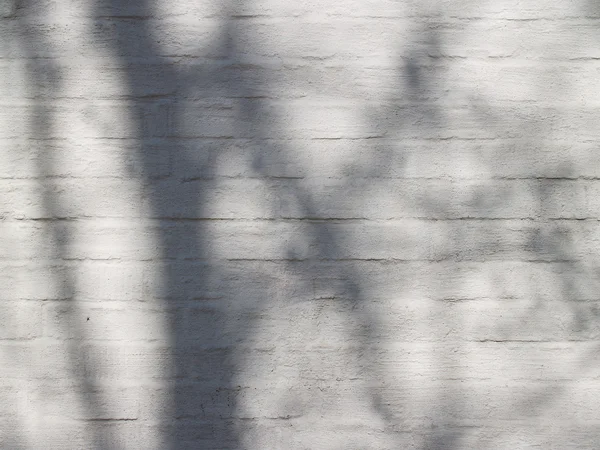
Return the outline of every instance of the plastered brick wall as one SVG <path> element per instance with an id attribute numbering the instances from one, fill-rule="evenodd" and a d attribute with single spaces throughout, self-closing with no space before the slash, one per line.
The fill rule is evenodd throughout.
<path id="1" fill-rule="evenodd" d="M 0 449 L 251 449 L 586 449 L 600 446 L 600 7 L 593 1 L 299 0 L 136 0 L 1 0 L 0 9 Z"/>

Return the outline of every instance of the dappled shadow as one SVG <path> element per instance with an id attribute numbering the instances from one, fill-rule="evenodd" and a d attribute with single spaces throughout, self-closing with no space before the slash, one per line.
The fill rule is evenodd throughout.
<path id="1" fill-rule="evenodd" d="M 126 448 L 130 428 L 156 448 L 259 448 L 288 447 L 453 449 L 538 441 L 536 420 L 564 405 L 571 389 L 596 376 L 597 301 L 595 256 L 584 244 L 594 241 L 597 225 L 592 151 L 596 132 L 558 102 L 571 96 L 570 75 L 544 62 L 554 56 L 508 38 L 504 48 L 474 41 L 482 29 L 494 36 L 498 29 L 483 20 L 462 20 L 469 13 L 419 10 L 384 31 L 398 40 L 380 53 L 308 40 L 298 58 L 291 45 L 278 48 L 276 23 L 246 10 L 251 6 L 222 3 L 207 17 L 184 20 L 145 0 L 128 6 L 117 0 L 95 0 L 81 21 L 91 42 L 105 52 L 98 69 L 117 72 L 123 90 L 76 103 L 98 132 L 83 136 L 124 154 L 137 193 L 135 213 L 90 208 L 83 216 L 72 207 L 64 172 L 48 155 L 64 144 L 60 119 L 67 109 L 62 63 L 39 25 L 28 21 L 25 3 L 9 14 L 21 29 L 19 39 L 29 78 L 27 139 L 36 145 L 35 172 L 42 209 L 25 217 L 38 233 L 47 235 L 51 272 L 60 290 L 45 307 L 45 333 L 65 344 L 46 351 L 54 356 L 62 351 L 87 433 L 81 440 L 90 448 Z M 146 315 L 131 328 L 144 328 L 149 317 L 159 316 L 160 332 L 92 328 L 96 318 L 87 312 L 114 307 L 96 304 L 100 294 L 81 293 L 80 271 L 87 259 L 124 262 L 143 272 L 136 305 L 123 293 L 116 294 L 122 316 L 140 308 Z M 119 369 L 108 373 L 102 353 L 117 354 L 120 343 L 111 333 L 133 345 L 133 373 L 126 382 L 142 387 L 137 413 L 112 412 L 108 383 L 120 379 Z M 78 245 L 98 223 L 115 235 L 127 228 L 124 248 L 106 253 Z M 300 34 L 365 33 L 366 26 L 306 22 Z M 574 136 L 569 120 L 583 134 L 581 147 L 567 142 Z M 538 76 L 557 85 L 548 101 L 548 89 L 535 83 Z M 94 350 L 94 339 L 118 342 L 105 350 Z M 115 108 L 122 120 L 102 117 L 101 108 Z M 504 63 L 525 54 L 524 70 Z M 39 397 L 51 396 L 52 388 L 43 385 Z M 573 362 L 566 370 L 553 360 Z"/>

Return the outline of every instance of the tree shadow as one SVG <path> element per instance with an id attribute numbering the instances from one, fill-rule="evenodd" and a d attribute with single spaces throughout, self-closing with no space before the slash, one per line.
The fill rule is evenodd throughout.
<path id="1" fill-rule="evenodd" d="M 65 202 L 63 181 L 60 168 L 54 165 L 56 149 L 62 145 L 65 139 L 57 136 L 54 123 L 62 108 L 53 101 L 62 97 L 62 63 L 44 56 L 52 47 L 37 23 L 29 21 L 28 14 L 32 5 L 24 0 L 15 0 L 10 18 L 18 31 L 15 41 L 16 54 L 22 57 L 26 65 L 27 84 L 24 110 L 28 110 L 29 122 L 23 125 L 24 134 L 18 138 L 25 146 L 15 150 L 26 152 L 25 158 L 33 159 L 33 173 L 29 175 L 38 181 L 39 203 L 40 209 L 28 210 L 25 204 L 22 226 L 30 233 L 30 239 L 40 245 L 40 250 L 31 255 L 32 271 L 41 270 L 40 277 L 47 277 L 46 284 L 57 287 L 50 298 L 44 298 L 42 323 L 49 337 L 61 336 L 61 341 L 37 344 L 33 352 L 34 363 L 31 376 L 37 385 L 30 387 L 33 400 L 29 407 L 36 409 L 30 422 L 37 418 L 35 433 L 50 446 L 63 444 L 66 436 L 57 436 L 52 424 L 36 417 L 56 395 L 56 390 L 64 389 L 69 395 L 70 407 L 78 410 L 77 414 L 89 422 L 77 440 L 93 448 L 116 448 L 114 433 L 116 429 L 109 423 L 102 423 L 109 415 L 104 406 L 105 388 L 97 383 L 94 372 L 99 365 L 96 355 L 87 344 L 86 317 L 76 296 L 76 274 L 72 246 L 72 236 L 80 218 L 72 214 L 70 205 Z M 27 435 L 22 446 L 17 445 L 12 448 L 27 448 L 35 438 Z M 35 266 L 38 258 L 42 261 L 39 267 Z"/>
<path id="2" fill-rule="evenodd" d="M 342 387 L 378 422 L 389 441 L 377 441 L 387 447 L 458 448 L 465 445 L 467 427 L 461 426 L 470 395 L 455 383 L 469 366 L 459 358 L 469 341 L 513 341 L 527 329 L 502 322 L 487 334 L 460 336 L 466 323 L 447 308 L 461 302 L 446 292 L 461 291 L 461 263 L 529 258 L 531 263 L 573 264 L 576 254 L 568 227 L 545 226 L 544 210 L 557 191 L 535 180 L 538 209 L 529 228 L 509 222 L 523 217 L 504 217 L 505 204 L 518 200 L 524 191 L 507 189 L 493 196 L 485 185 L 468 190 L 461 201 L 432 188 L 428 181 L 397 194 L 396 201 L 410 205 L 398 217 L 373 207 L 368 218 L 357 206 L 380 201 L 365 194 L 344 204 L 349 193 L 384 191 L 419 170 L 412 167 L 410 146 L 419 140 L 426 152 L 415 157 L 421 162 L 437 154 L 422 141 L 467 141 L 502 132 L 503 115 L 510 114 L 476 99 L 462 107 L 478 129 L 474 137 L 452 135 L 450 120 L 429 63 L 443 53 L 443 39 L 434 20 L 415 31 L 413 51 L 398 57 L 400 69 L 384 105 L 365 106 L 359 126 L 367 130 L 356 138 L 374 153 L 346 165 L 345 172 L 325 188 L 304 176 L 292 157 L 300 144 L 286 135 L 285 106 L 268 104 L 274 78 L 243 58 L 244 48 L 254 46 L 253 36 L 244 35 L 239 28 L 240 14 L 224 5 L 214 34 L 185 54 L 170 55 L 161 45 L 150 1 L 127 6 L 116 0 L 96 0 L 90 34 L 106 45 L 123 70 L 132 133 L 116 137 L 134 150 L 146 196 L 145 215 L 136 225 L 156 236 L 156 257 L 144 260 L 148 287 L 145 302 L 158 301 L 169 320 L 169 376 L 160 377 L 159 390 L 168 403 L 150 419 L 139 420 L 142 433 L 156 434 L 162 448 L 245 448 L 284 423 L 297 426 L 295 419 L 319 409 L 326 415 L 331 397 L 317 393 Z M 407 264 L 400 286 L 411 286 L 410 274 L 416 272 L 436 291 L 437 282 L 426 271 L 444 261 L 448 284 L 428 296 L 440 300 L 425 317 L 441 317 L 430 328 L 429 343 L 443 342 L 451 332 L 455 353 L 431 352 L 439 384 L 423 419 L 437 429 L 430 433 L 421 423 L 412 430 L 408 399 L 401 407 L 394 403 L 406 390 L 383 364 L 379 344 L 404 339 L 384 335 L 392 328 L 385 321 L 384 304 L 371 301 L 369 275 Z M 82 315 L 76 303 L 64 309 L 60 332 L 68 336 L 69 368 L 86 396 L 82 401 L 90 418 L 104 418 L 102 390 L 90 373 L 101 363 L 79 343 L 87 338 Z M 70 262 L 72 218 L 55 194 L 54 168 L 40 158 L 38 177 L 43 181 L 44 213 L 39 218 L 51 236 L 54 262 Z M 34 55 L 50 44 L 28 33 L 28 23 L 22 22 L 34 86 L 46 85 L 51 97 L 60 89 L 60 68 Z M 383 236 L 370 237 L 384 249 L 362 251 L 355 239 L 373 223 L 388 218 L 417 220 L 423 229 L 397 241 Z M 52 109 L 45 104 L 45 90 L 34 90 L 31 132 L 44 154 L 52 151 Z M 267 194 L 258 213 L 241 201 L 228 210 L 219 203 L 228 201 L 215 195 L 223 182 L 230 188 L 240 177 L 247 185 L 256 178 L 255 192 Z M 536 148 L 549 131 L 540 120 L 516 119 L 519 129 L 507 133 L 522 148 Z M 337 332 L 340 360 L 321 340 L 324 324 L 336 323 L 332 316 L 344 323 Z M 119 444 L 109 428 L 97 427 L 89 442 L 92 448 L 117 448 Z M 430 252 L 395 253 L 384 245 L 409 246 L 410 240 L 437 241 Z M 304 336 L 295 319 L 284 315 L 309 310 L 316 336 Z M 260 403 L 252 409 L 259 383 L 251 377 L 263 378 L 265 395 L 278 388 L 275 405 Z M 564 297 L 577 296 L 577 287 L 570 276 L 556 275 Z M 76 287 L 75 274 L 67 273 L 60 298 L 72 301 Z M 478 220 L 489 218 L 507 223 L 492 233 L 477 225 Z M 313 346 L 317 361 L 299 351 L 295 339 Z M 324 146 L 338 138 L 325 132 L 311 139 Z M 523 230 L 531 237 L 514 245 L 509 240 Z M 409 341 L 413 330 L 399 326 L 394 331 Z M 553 387 L 535 397 L 554 398 L 558 391 Z M 491 162 L 476 157 L 478 165 L 494 172 Z M 528 310 L 533 318 L 544 304 L 537 302 Z M 440 219 L 451 219 L 444 229 L 431 224 Z M 587 328 L 586 317 L 576 317 L 577 328 Z M 358 432 L 366 447 L 372 444 L 367 433 Z M 276 381 L 291 372 L 284 390 Z M 258 361 L 264 361 L 257 374 L 249 374 Z M 336 373 L 336 364 L 346 364 L 344 374 Z M 328 374 L 321 379 L 309 378 L 321 370 Z M 538 400 L 535 409 L 542 410 L 549 403 Z M 140 381 L 157 380 L 140 373 Z M 406 432 L 422 437 L 418 444 Z M 341 147 L 355 145 L 343 138 Z M 228 154 L 239 158 L 229 165 Z M 493 153 L 493 162 L 505 157 Z"/>
<path id="3" fill-rule="evenodd" d="M 226 18 L 221 21 L 216 36 L 202 46 L 223 66 L 215 71 L 215 61 L 203 59 L 197 64 L 181 65 L 161 53 L 154 30 L 145 18 L 153 15 L 148 4 L 137 3 L 134 18 L 129 12 L 120 18 L 119 3 L 100 3 L 96 31 L 115 38 L 114 54 L 124 66 L 137 130 L 137 140 L 141 143 L 137 157 L 141 165 L 149 202 L 149 214 L 156 222 L 157 244 L 165 264 L 159 271 L 159 296 L 169 302 L 177 312 L 171 328 L 174 372 L 181 376 L 172 384 L 173 412 L 165 415 L 166 444 L 173 448 L 194 448 L 201 443 L 204 448 L 240 448 L 247 420 L 236 399 L 246 388 L 239 364 L 258 327 L 251 318 L 273 306 L 268 291 L 262 288 L 264 273 L 257 273 L 253 266 L 265 266 L 264 257 L 227 255 L 224 262 L 211 248 L 207 237 L 215 234 L 215 225 L 224 229 L 236 222 L 213 214 L 203 190 L 213 190 L 218 183 L 215 170 L 231 139 L 240 140 L 253 166 L 248 173 L 261 179 L 275 195 L 276 199 L 266 214 L 286 225 L 299 222 L 297 235 L 270 260 L 277 266 L 283 264 L 301 277 L 300 288 L 312 293 L 317 285 L 337 282 L 334 295 L 307 299 L 317 304 L 332 302 L 349 305 L 333 307 L 335 311 L 346 311 L 355 327 L 351 334 L 357 336 L 358 347 L 350 350 L 358 357 L 355 370 L 364 371 L 359 383 L 370 393 L 372 406 L 388 428 L 393 426 L 392 412 L 373 386 L 384 384 L 383 375 L 371 370 L 371 348 L 377 341 L 377 317 L 360 305 L 364 300 L 360 290 L 360 275 L 350 267 L 332 263 L 347 254 L 347 248 L 341 249 L 334 216 L 317 204 L 309 192 L 295 176 L 273 176 L 271 167 L 289 167 L 290 144 L 276 137 L 286 135 L 281 126 L 281 115 L 275 107 L 264 108 L 264 92 L 269 91 L 268 80 L 245 75 L 242 44 L 252 47 L 252 36 L 240 37 L 235 20 Z M 222 106 L 225 121 L 232 121 L 234 127 L 223 129 L 213 123 L 221 105 L 210 109 L 216 95 L 230 100 Z M 153 178 L 154 166 L 167 159 L 172 162 L 171 180 L 161 182 Z M 291 412 L 284 401 L 266 421 L 294 418 L 295 400 L 291 399 Z M 160 67 L 150 79 L 147 67 L 137 62 L 139 57 L 160 63 Z M 346 186 L 340 184 L 331 200 L 335 202 L 344 195 Z M 256 286 L 259 296 L 246 298 L 243 290 Z M 213 278 L 219 279 L 217 294 L 210 294 Z M 385 150 L 379 153 L 381 168 L 388 158 Z M 184 150 L 178 142 L 182 138 L 191 139 Z M 245 321 L 229 330 L 235 318 Z M 375 174 L 366 166 L 365 177 Z M 370 117 L 375 121 L 381 119 L 381 113 Z M 166 128 L 158 121 L 169 120 Z M 232 69 L 234 75 L 229 79 L 227 71 Z M 190 208 L 184 207 L 191 197 Z M 353 217 L 338 217 L 342 221 Z"/>

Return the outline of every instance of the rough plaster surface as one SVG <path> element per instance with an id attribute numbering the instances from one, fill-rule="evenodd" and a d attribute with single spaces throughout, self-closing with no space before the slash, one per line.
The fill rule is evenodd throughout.
<path id="1" fill-rule="evenodd" d="M 594 1 L 521 1 L 261 0 L 243 2 L 214 0 L 2 0 L 0 14 L 0 449 L 338 449 L 597 449 L 600 441 L 600 10 Z"/>

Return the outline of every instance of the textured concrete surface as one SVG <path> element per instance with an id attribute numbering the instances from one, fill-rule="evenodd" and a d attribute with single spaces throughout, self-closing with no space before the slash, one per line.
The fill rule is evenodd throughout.
<path id="1" fill-rule="evenodd" d="M 600 438 L 600 10 L 595 1 L 524 1 L 261 0 L 241 2 L 225 0 L 2 0 L 0 14 L 0 449 L 276 449 L 598 449 Z"/>

